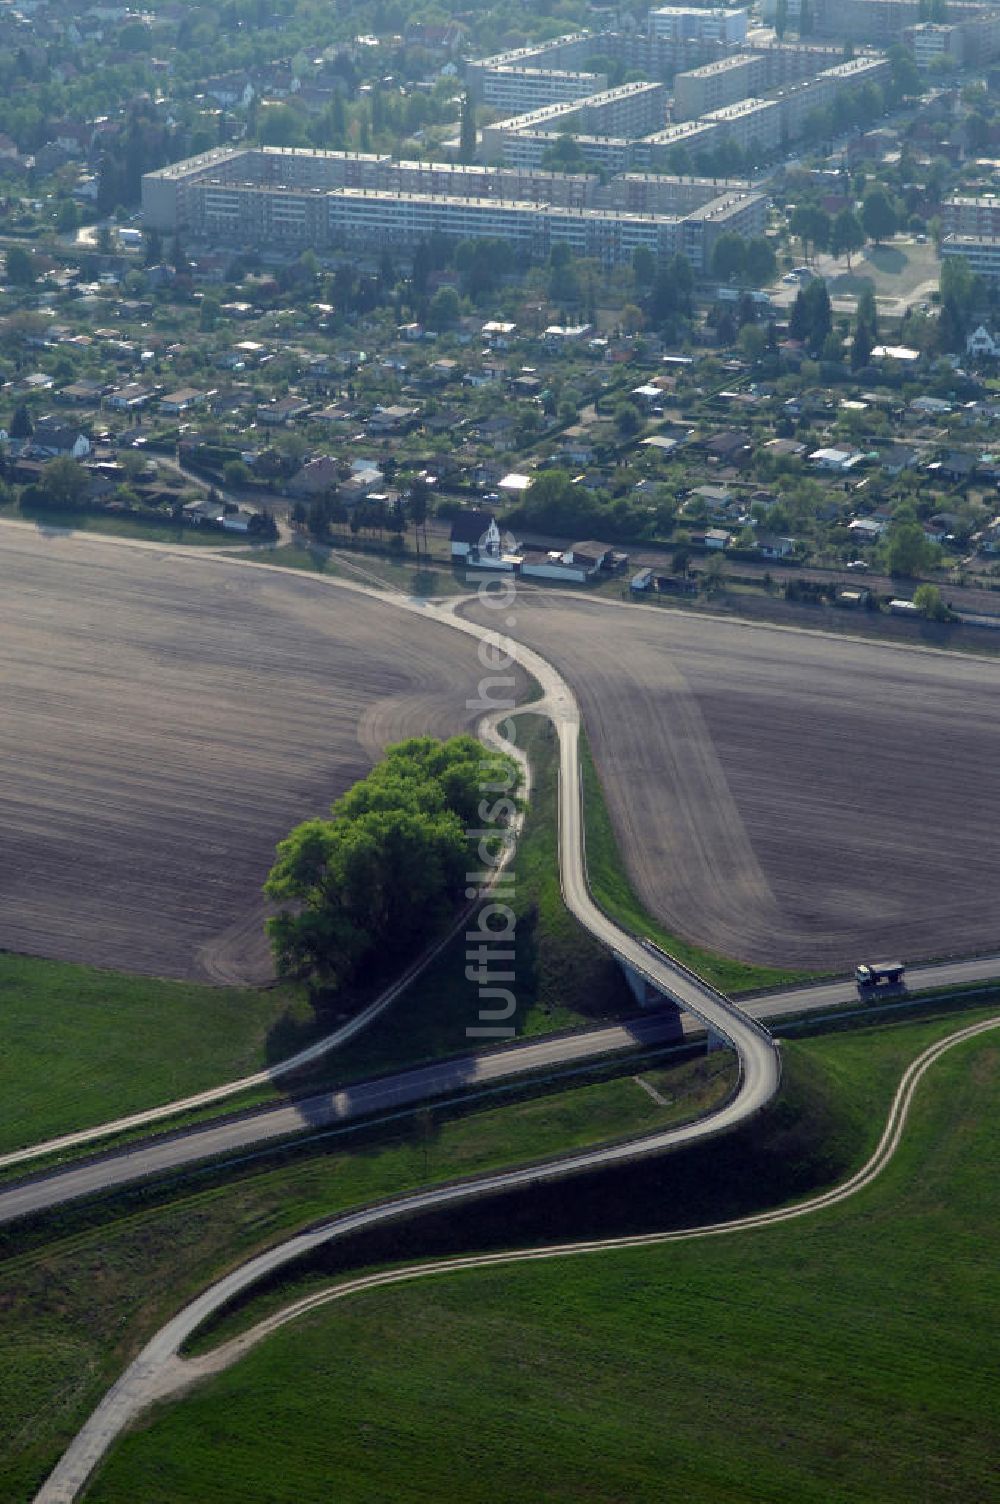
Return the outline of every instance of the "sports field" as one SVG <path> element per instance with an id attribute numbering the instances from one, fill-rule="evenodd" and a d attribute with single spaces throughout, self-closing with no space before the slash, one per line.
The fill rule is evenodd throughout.
<path id="1" fill-rule="evenodd" d="M 0 792 L 5 852 L 0 874 L 0 948 L 186 979 L 256 983 L 270 974 L 259 893 L 277 842 L 299 820 L 319 813 L 367 768 L 385 745 L 413 733 L 453 734 L 477 719 L 465 706 L 481 676 L 474 645 L 453 631 L 300 575 L 285 576 L 208 560 L 5 526 L 0 537 L 0 632 L 4 713 L 0 723 Z"/>
<path id="2" fill-rule="evenodd" d="M 633 606 L 608 606 L 525 589 L 518 597 L 516 636 L 547 655 L 575 689 L 627 871 L 642 903 L 671 932 L 716 953 L 766 965 L 843 970 L 868 953 L 897 953 L 909 960 L 993 949 L 1000 937 L 995 896 L 1000 884 L 1000 844 L 993 838 L 990 812 L 1000 795 L 1000 664 L 987 660 Z"/>

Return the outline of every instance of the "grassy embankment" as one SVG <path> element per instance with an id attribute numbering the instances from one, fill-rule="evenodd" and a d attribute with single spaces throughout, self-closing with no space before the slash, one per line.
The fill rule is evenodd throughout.
<path id="1" fill-rule="evenodd" d="M 816 978 L 817 973 L 762 966 L 741 961 L 699 948 L 668 932 L 647 913 L 633 890 L 622 859 L 586 736 L 581 735 L 581 750 L 588 878 L 593 895 L 605 912 L 625 927 L 652 940 L 726 993 L 734 995 Z"/>
<path id="2" fill-rule="evenodd" d="M 131 1504 L 141 1477 L 144 1504 L 233 1499 L 259 1504 L 278 1498 L 431 1501 L 450 1495 L 468 1501 L 684 1498 L 702 1504 L 752 1500 L 823 1504 L 926 1500 L 979 1501 L 990 1496 L 995 1473 L 996 1399 L 991 1382 L 998 1182 L 990 1168 L 993 1131 L 986 1108 L 1000 1060 L 995 1033 L 960 1047 L 939 1062 L 922 1084 L 898 1154 L 881 1178 L 851 1201 L 803 1220 L 722 1238 L 449 1276 L 371 1293 L 318 1311 L 271 1337 L 232 1370 L 160 1412 L 116 1449 L 86 1496 L 96 1504 Z M 856 1162 L 869 1145 L 904 1062 L 932 1037 L 957 1027 L 958 1017 L 943 1025 L 910 1025 L 801 1042 L 788 1055 L 805 1069 L 813 1104 L 823 1100 L 835 1159 Z M 781 1112 L 771 1115 L 773 1153 L 783 1138 Z M 548 1236 L 566 1233 L 557 1219 Z"/>

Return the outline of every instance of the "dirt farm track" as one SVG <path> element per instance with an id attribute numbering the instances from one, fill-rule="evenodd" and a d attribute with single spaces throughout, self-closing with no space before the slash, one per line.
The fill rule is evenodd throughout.
<path id="1" fill-rule="evenodd" d="M 671 931 L 741 960 L 842 969 L 873 953 L 916 959 L 995 948 L 1000 940 L 1000 850 L 994 814 L 1000 800 L 1000 662 L 704 618 L 654 608 L 604 606 L 523 589 L 517 600 L 515 636 L 545 653 L 574 687 L 630 876 L 643 901 Z"/>
<path id="2" fill-rule="evenodd" d="M 259 893 L 277 842 L 297 820 L 319 813 L 392 741 L 421 732 L 452 734 L 476 720 L 464 707 L 480 676 L 474 643 L 453 632 L 311 580 L 5 527 L 0 538 L 0 947 L 168 976 L 226 981 L 257 980 L 270 974 Z"/>

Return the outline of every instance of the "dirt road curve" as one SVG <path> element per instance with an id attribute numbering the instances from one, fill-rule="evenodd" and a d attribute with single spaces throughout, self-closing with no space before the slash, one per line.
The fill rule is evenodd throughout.
<path id="1" fill-rule="evenodd" d="M 478 714 L 465 706 L 480 676 L 474 645 L 449 628 L 385 609 L 377 600 L 341 595 L 303 576 L 234 569 L 231 565 L 5 527 L 0 538 L 0 670 L 4 708 L 0 723 L 0 812 L 5 850 L 0 869 L 0 946 L 46 956 L 164 975 L 228 981 L 259 980 L 270 974 L 258 894 L 277 842 L 297 820 L 322 812 L 393 739 L 421 732 L 448 734 L 473 726 Z"/>
<path id="2" fill-rule="evenodd" d="M 999 935 L 1000 845 L 993 839 L 990 813 L 1000 793 L 1000 664 L 983 660 L 684 615 L 653 608 L 611 606 L 525 591 L 518 597 L 515 636 L 544 652 L 575 689 L 631 878 L 645 904 L 674 932 L 726 954 L 764 963 L 847 969 L 868 951 L 897 952 L 909 960 L 995 948 Z"/>

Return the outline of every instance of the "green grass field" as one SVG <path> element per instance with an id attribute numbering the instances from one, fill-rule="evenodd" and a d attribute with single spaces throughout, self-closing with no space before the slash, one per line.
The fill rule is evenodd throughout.
<path id="1" fill-rule="evenodd" d="M 4 1046 L 0 1056 L 0 1151 L 19 1147 L 198 1091 L 262 1067 L 268 1060 L 269 1038 L 278 1027 L 315 1032 L 312 1011 L 294 989 L 224 989 L 123 974 L 0 952 L 0 1016 Z"/>
<path id="2" fill-rule="evenodd" d="M 588 879 L 595 899 L 607 914 L 627 928 L 656 942 L 683 964 L 689 966 L 724 992 L 733 995 L 813 979 L 815 973 L 760 966 L 743 962 L 701 949 L 668 932 L 646 912 L 633 890 L 622 860 L 593 759 L 585 737 L 581 734 L 581 751 Z"/>
<path id="3" fill-rule="evenodd" d="M 997 1297 L 995 1133 L 987 1110 L 1000 1056 L 995 1035 L 961 1046 L 935 1066 L 921 1088 L 899 1153 L 881 1179 L 850 1202 L 802 1221 L 710 1240 L 445 1277 L 359 1297 L 315 1313 L 273 1336 L 234 1369 L 187 1396 L 119 1446 L 86 1495 L 95 1504 L 133 1504 L 140 1479 L 143 1504 L 363 1501 L 574 1501 L 593 1500 L 870 1504 L 985 1500 L 995 1487 L 997 1423 L 992 1336 Z M 905 1037 L 912 1054 L 928 1034 L 925 1025 L 803 1042 L 802 1048 L 836 1075 L 851 1073 L 855 1102 L 866 1096 L 871 1127 L 888 1100 L 885 1067 Z"/>

